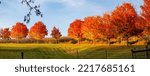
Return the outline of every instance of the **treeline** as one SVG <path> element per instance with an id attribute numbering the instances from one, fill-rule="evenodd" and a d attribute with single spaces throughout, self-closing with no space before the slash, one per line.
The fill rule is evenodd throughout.
<path id="1" fill-rule="evenodd" d="M 41 39 L 43 40 L 38 40 L 30 38 L 26 37 L 28 38 L 19 39 L 21 40 L 13 39 L 0 39 L 0 43 L 45 43 L 52 44 L 56 44 L 60 43 L 58 44 L 62 43 L 67 44 L 65 43 L 70 44 L 76 44 L 77 42 L 75 39 L 67 37 L 63 37 L 63 35 L 60 39 L 59 37 L 59 40 L 57 40 L 51 37 L 45 38 Z"/>
<path id="2" fill-rule="evenodd" d="M 150 40 L 150 1 L 148 0 L 144 0 L 144 5 L 141 5 L 141 10 L 142 10 L 141 14 L 138 14 L 135 9 L 132 5 L 131 3 L 124 3 L 121 5 L 116 7 L 115 10 L 110 13 L 104 13 L 103 16 L 92 16 L 84 18 L 84 20 L 78 19 L 77 19 L 71 23 L 69 29 L 68 28 L 68 33 L 69 37 L 75 38 L 78 42 L 79 44 L 82 39 L 85 39 L 93 41 L 93 43 L 98 40 L 102 40 L 106 41 L 110 44 L 111 43 L 111 39 L 117 39 L 120 43 L 123 39 L 127 41 L 127 46 L 129 42 L 129 38 L 135 36 L 139 38 L 139 39 L 143 39 L 147 42 L 149 42 Z M 137 40 L 136 42 L 138 42 Z"/>
<path id="3" fill-rule="evenodd" d="M 40 41 L 44 39 L 47 34 L 48 36 L 48 31 L 45 24 L 41 21 L 39 21 L 33 25 L 29 30 L 26 25 L 20 22 L 17 22 L 14 26 L 13 25 L 11 29 L 7 28 L 0 29 L 0 38 L 3 40 L 7 40 L 7 41 L 9 40 L 10 42 L 10 39 L 14 40 L 14 39 L 18 41 L 23 40 L 23 39 L 26 40 L 28 39 L 29 42 L 31 39 L 31 42 L 35 40 Z M 62 36 L 61 33 L 58 28 L 54 27 L 53 28 L 50 35 L 57 40 Z"/>

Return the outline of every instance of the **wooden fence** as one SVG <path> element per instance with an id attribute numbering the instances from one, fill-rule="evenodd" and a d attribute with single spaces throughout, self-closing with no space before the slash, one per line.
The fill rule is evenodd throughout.
<path id="1" fill-rule="evenodd" d="M 136 58 L 140 56 L 139 55 L 140 54 L 144 53 L 144 58 L 141 59 L 150 59 L 150 55 L 149 57 L 150 53 L 149 55 L 150 49 L 150 47 L 149 49 L 147 45 L 146 48 L 142 49 L 137 49 L 135 48 L 131 50 L 132 55 L 132 59 L 138 59 Z M 137 55 L 137 54 L 138 54 L 138 55 Z"/>

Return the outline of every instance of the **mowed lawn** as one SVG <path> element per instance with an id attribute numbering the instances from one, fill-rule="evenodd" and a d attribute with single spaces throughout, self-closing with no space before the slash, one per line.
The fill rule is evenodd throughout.
<path id="1" fill-rule="evenodd" d="M 21 52 L 25 53 L 24 54 L 24 58 L 27 59 L 106 59 L 106 56 L 109 59 L 130 59 L 132 58 L 131 53 L 131 49 L 136 48 L 144 48 L 144 46 L 137 45 L 126 47 L 128 46 L 114 45 L 110 46 L 106 45 L 102 45 L 94 44 L 96 45 L 88 44 L 83 44 L 79 45 L 75 44 L 0 44 L 0 59 L 21 59 Z M 140 54 L 139 57 L 140 59 Z M 106 51 L 107 49 L 107 53 Z"/>

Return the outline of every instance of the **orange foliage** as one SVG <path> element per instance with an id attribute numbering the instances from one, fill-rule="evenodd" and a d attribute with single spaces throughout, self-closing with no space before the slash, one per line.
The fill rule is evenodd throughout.
<path id="1" fill-rule="evenodd" d="M 29 36 L 32 38 L 37 39 L 35 40 L 40 40 L 44 38 L 45 38 L 46 35 L 48 35 L 48 32 L 46 28 L 46 25 L 43 24 L 43 22 L 39 21 L 38 22 L 34 24 L 31 28 L 29 32 Z"/>
<path id="2" fill-rule="evenodd" d="M 82 26 L 82 30 L 81 28 L 83 35 L 83 37 L 88 39 L 93 40 L 100 38 L 103 38 L 103 34 L 101 32 L 103 28 L 102 24 L 102 20 L 100 16 L 90 16 L 92 17 L 88 17 L 84 19 L 84 22 Z"/>
<path id="3" fill-rule="evenodd" d="M 142 35 L 143 34 L 144 36 L 144 32 L 143 32 L 146 28 L 146 22 L 143 17 L 139 16 L 138 16 L 135 23 L 136 29 L 134 30 L 138 30 L 134 32 L 138 35 Z"/>
<path id="4" fill-rule="evenodd" d="M 149 25 L 146 25 L 150 27 L 150 0 L 144 0 L 144 4 L 145 5 L 141 6 L 142 12 L 142 14 L 141 14 L 147 22 L 148 24 Z"/>
<path id="5" fill-rule="evenodd" d="M 26 26 L 27 25 L 22 24 L 24 23 L 17 22 L 16 25 L 13 26 L 11 30 L 11 37 L 17 39 L 19 39 L 26 38 L 26 37 L 28 34 L 28 30 Z"/>
<path id="6" fill-rule="evenodd" d="M 143 36 L 148 37 L 150 37 L 150 0 L 144 0 L 144 4 L 145 5 L 141 6 L 142 12 L 141 14 L 144 20 L 142 21 L 145 22 L 145 27 L 144 25 L 145 28 L 144 29 Z"/>
<path id="7" fill-rule="evenodd" d="M 115 27 L 111 22 L 111 15 L 106 13 L 103 15 L 103 34 L 107 40 L 108 39 L 115 38 L 117 33 L 116 25 Z"/>
<path id="8" fill-rule="evenodd" d="M 68 36 L 72 38 L 74 38 L 78 40 L 80 40 L 83 36 L 82 31 L 81 33 L 81 29 L 83 22 L 83 21 L 76 19 L 78 20 L 76 20 L 70 24 L 70 26 L 68 30 Z"/>
<path id="9" fill-rule="evenodd" d="M 116 8 L 112 13 L 112 22 L 116 27 L 117 25 L 117 28 L 118 34 L 124 37 L 124 36 L 128 36 L 128 37 L 132 36 L 136 34 L 135 32 L 137 32 L 136 25 L 136 20 L 138 16 L 133 6 L 129 3 L 123 3 L 123 5 L 116 7 Z"/>
<path id="10" fill-rule="evenodd" d="M 10 33 L 9 28 L 5 28 L 1 30 L 1 38 L 4 39 L 9 39 L 10 37 Z"/>

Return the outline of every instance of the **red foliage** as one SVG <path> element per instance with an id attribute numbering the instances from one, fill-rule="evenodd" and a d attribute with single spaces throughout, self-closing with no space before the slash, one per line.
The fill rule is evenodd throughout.
<path id="1" fill-rule="evenodd" d="M 13 26 L 11 30 L 11 36 L 12 38 L 19 39 L 26 38 L 26 37 L 28 34 L 28 30 L 25 24 L 18 22 L 17 21 L 16 25 Z"/>
<path id="2" fill-rule="evenodd" d="M 35 40 L 40 40 L 44 38 L 45 38 L 46 35 L 48 35 L 48 32 L 46 28 L 46 25 L 43 24 L 43 22 L 39 21 L 38 22 L 34 24 L 31 28 L 29 32 L 29 36 L 32 38 L 37 39 Z"/>
<path id="3" fill-rule="evenodd" d="M 10 37 L 10 33 L 9 28 L 3 28 L 5 29 L 1 29 L 1 38 L 4 39 L 9 39 Z"/>
<path id="4" fill-rule="evenodd" d="M 144 0 L 144 4 L 145 5 L 141 6 L 142 12 L 142 14 L 141 14 L 147 22 L 148 24 L 146 25 L 150 27 L 150 0 Z"/>
<path id="5" fill-rule="evenodd" d="M 103 34 L 107 40 L 108 39 L 115 38 L 116 36 L 117 31 L 116 26 L 114 26 L 111 22 L 111 15 L 106 13 L 103 15 L 103 31 L 104 29 Z"/>
<path id="6" fill-rule="evenodd" d="M 102 24 L 102 20 L 100 16 L 90 16 L 92 17 L 88 17 L 84 19 L 84 22 L 82 28 L 83 37 L 88 38 L 86 39 L 94 40 L 99 38 L 103 38 L 103 34 L 101 33 L 103 28 Z"/>
<path id="7" fill-rule="evenodd" d="M 112 22 L 116 27 L 117 25 L 117 28 L 118 34 L 124 37 L 124 36 L 128 36 L 129 37 L 134 35 L 137 33 L 135 33 L 137 30 L 135 24 L 136 26 L 135 22 L 136 24 L 136 20 L 138 16 L 133 6 L 129 3 L 123 3 L 123 5 L 116 7 L 116 8 L 112 13 Z"/>
<path id="8" fill-rule="evenodd" d="M 58 28 L 54 27 L 53 28 L 51 34 L 51 36 L 57 40 L 62 36 Z"/>
<path id="9" fill-rule="evenodd" d="M 144 28 L 143 36 L 148 37 L 149 40 L 149 37 L 150 37 L 150 0 L 144 0 L 144 5 L 141 6 L 142 12 L 141 15 L 142 15 L 143 19 L 145 19 L 143 21 L 145 26 L 144 26 L 145 28 Z M 145 21 L 144 21 L 145 20 Z"/>
<path id="10" fill-rule="evenodd" d="M 82 21 L 78 19 L 76 20 L 70 24 L 70 26 L 68 30 L 68 36 L 72 38 L 74 38 L 78 40 L 80 40 L 83 36 L 82 31 L 81 33 L 81 29 L 83 22 L 84 21 Z"/>

